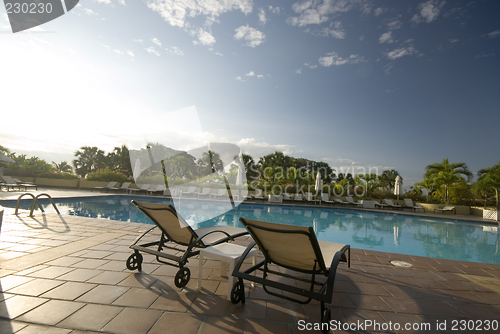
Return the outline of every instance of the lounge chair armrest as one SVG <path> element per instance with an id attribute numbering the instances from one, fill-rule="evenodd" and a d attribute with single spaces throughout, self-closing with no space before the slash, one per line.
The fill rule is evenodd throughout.
<path id="1" fill-rule="evenodd" d="M 331 302 L 331 298 L 333 294 L 333 288 L 337 269 L 338 265 L 343 254 L 347 253 L 348 251 L 348 255 L 345 255 L 347 259 L 349 267 L 350 267 L 350 245 L 345 245 L 341 250 L 337 251 L 335 255 L 332 260 L 329 270 L 327 282 L 326 287 L 326 295 L 329 296 L 330 300 L 329 302 Z"/>
<path id="2" fill-rule="evenodd" d="M 245 250 L 240 257 L 235 266 L 233 272 L 233 273 L 230 274 L 234 276 L 234 273 L 235 273 L 239 272 L 240 268 L 250 251 L 255 247 L 256 243 L 254 240 Z"/>
<path id="3" fill-rule="evenodd" d="M 214 231 L 210 231 L 200 236 L 192 243 L 190 244 L 195 245 L 196 245 L 205 237 L 210 234 L 218 232 L 221 233 L 225 234 L 229 240 L 234 241 L 234 239 L 228 232 L 220 230 L 212 230 Z"/>
<path id="4" fill-rule="evenodd" d="M 156 225 L 148 229 L 135 239 L 131 245 L 128 247 L 132 248 L 132 246 L 136 245 L 139 241 L 141 239 L 148 233 L 152 230 L 156 228 L 157 227 Z"/>

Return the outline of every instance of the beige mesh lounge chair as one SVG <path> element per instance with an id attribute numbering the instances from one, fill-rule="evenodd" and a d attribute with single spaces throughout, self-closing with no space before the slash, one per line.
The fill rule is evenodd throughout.
<path id="1" fill-rule="evenodd" d="M 135 192 L 139 194 L 140 193 L 143 191 L 147 194 L 151 185 L 149 184 L 143 184 L 138 187 L 140 188 L 129 188 L 130 193 Z"/>
<path id="2" fill-rule="evenodd" d="M 101 192 L 104 190 L 109 191 L 111 189 L 115 188 L 115 186 L 118 182 L 111 181 L 113 182 L 109 182 L 105 187 L 95 187 L 91 190 L 92 192 L 97 189 Z"/>
<path id="3" fill-rule="evenodd" d="M 190 186 L 187 191 L 183 191 L 182 193 L 182 197 L 187 196 L 185 195 L 189 195 L 194 196 L 196 188 L 195 186 Z"/>
<path id="4" fill-rule="evenodd" d="M 219 199 L 226 196 L 229 196 L 227 192 L 227 189 L 220 189 L 219 188 L 218 193 L 211 193 L 210 196 L 215 199 Z"/>
<path id="5" fill-rule="evenodd" d="M 13 188 L 18 188 L 20 191 L 22 186 L 26 192 L 30 187 L 34 187 L 36 191 L 37 189 L 37 184 L 19 182 L 10 176 L 1 175 L 0 177 L 4 182 L 3 186 L 6 186 L 8 191 L 10 191 L 10 188 L 15 189 Z"/>
<path id="6" fill-rule="evenodd" d="M 255 194 L 250 197 L 253 199 L 255 199 L 264 200 L 263 193 L 262 189 L 255 189 L 254 193 Z"/>
<path id="7" fill-rule="evenodd" d="M 301 193 L 296 193 L 294 196 L 294 200 L 297 201 L 303 201 L 303 197 Z"/>
<path id="8" fill-rule="evenodd" d="M 148 217 L 155 225 L 146 231 L 140 236 L 129 246 L 135 252 L 126 260 L 126 265 L 129 270 L 136 270 L 141 271 L 143 258 L 140 252 L 155 255 L 158 262 L 179 268 L 174 280 L 175 284 L 178 288 L 184 287 L 189 282 L 190 276 L 190 269 L 185 266 L 189 258 L 198 255 L 200 249 L 222 243 L 244 235 L 249 233 L 244 229 L 230 226 L 218 226 L 202 228 L 194 230 L 189 225 L 176 211 L 173 206 L 166 204 L 154 204 L 132 200 L 132 203 Z M 159 241 L 138 244 L 143 237 L 155 228 L 159 228 L 162 233 Z M 160 260 L 167 259 L 168 261 Z"/>
<path id="9" fill-rule="evenodd" d="M 395 209 L 401 209 L 402 211 L 403 207 L 402 206 L 394 204 L 392 200 L 393 199 L 384 199 L 385 204 L 390 208 Z"/>
<path id="10" fill-rule="evenodd" d="M 287 193 L 283 193 L 283 201 L 293 201 L 293 199 L 291 195 Z"/>
<path id="11" fill-rule="evenodd" d="M 334 199 L 334 203 L 337 204 L 341 204 L 343 206 L 350 205 L 352 204 L 346 201 L 343 201 L 339 199 Z"/>
<path id="12" fill-rule="evenodd" d="M 108 189 L 116 192 L 118 192 L 117 193 L 123 190 L 126 192 L 129 192 L 129 188 L 131 184 L 131 182 L 125 182 L 120 186 L 122 187 L 115 187 Z"/>
<path id="13" fill-rule="evenodd" d="M 314 199 L 314 195 L 310 192 L 306 192 L 305 195 L 305 199 L 307 202 L 311 202 L 315 204 L 316 204 L 321 201 Z"/>
<path id="14" fill-rule="evenodd" d="M 163 195 L 166 189 L 166 185 L 165 184 L 161 184 L 159 185 L 155 186 L 157 187 L 152 186 L 148 189 L 148 193 L 152 195 L 154 195 L 158 194 Z"/>
<path id="15" fill-rule="evenodd" d="M 321 196 L 321 202 L 323 202 L 329 204 L 335 204 L 335 202 L 334 201 L 330 201 L 329 198 L 329 194 L 327 193 L 322 193 Z"/>
<path id="16" fill-rule="evenodd" d="M 312 227 L 287 225 L 240 218 L 241 222 L 249 232 L 255 241 L 249 245 L 236 264 L 232 275 L 238 278 L 231 292 L 231 301 L 235 304 L 245 301 L 244 285 L 243 280 L 259 283 L 268 294 L 302 304 L 306 304 L 313 300 L 319 301 L 321 309 L 321 322 L 330 322 L 330 310 L 324 305 L 332 302 L 333 291 L 337 267 L 340 261 L 346 262 L 350 268 L 350 245 L 317 240 L 316 236 Z M 263 261 L 246 269 L 241 268 L 246 256 L 257 245 L 264 256 Z"/>
<path id="17" fill-rule="evenodd" d="M 347 202 L 351 204 L 353 206 L 363 207 L 362 206 L 363 204 L 359 202 L 360 201 L 355 202 L 352 196 L 346 196 L 345 198 Z"/>
<path id="18" fill-rule="evenodd" d="M 456 210 L 455 206 L 444 206 L 446 207 L 436 209 L 435 208 L 434 213 L 437 212 L 441 212 L 446 214 L 446 213 L 450 212 L 451 213 L 455 213 L 456 215 Z"/>
<path id="19" fill-rule="evenodd" d="M 404 200 L 405 204 L 406 205 L 402 207 L 405 208 L 409 208 L 413 211 L 423 210 L 423 212 L 425 212 L 425 208 L 421 206 L 415 206 L 411 198 L 405 198 Z"/>
<path id="20" fill-rule="evenodd" d="M 201 192 L 197 192 L 194 194 L 196 194 L 198 198 L 203 197 L 209 197 L 211 189 L 209 188 L 203 188 Z"/>

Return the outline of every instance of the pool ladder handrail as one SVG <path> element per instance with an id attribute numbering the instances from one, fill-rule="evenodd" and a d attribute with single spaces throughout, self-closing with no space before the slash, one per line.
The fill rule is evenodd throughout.
<path id="1" fill-rule="evenodd" d="M 27 195 L 32 196 L 33 200 L 29 216 L 32 218 L 36 203 L 42 212 L 45 212 L 43 208 L 40 204 L 38 200 L 38 198 L 42 196 L 46 196 L 49 200 L 54 208 L 59 215 L 60 213 L 55 203 L 50 195 L 46 193 L 42 193 L 35 196 L 31 193 L 24 193 L 19 196 L 16 203 L 15 214 L 16 215 L 18 215 L 18 211 L 21 198 Z"/>

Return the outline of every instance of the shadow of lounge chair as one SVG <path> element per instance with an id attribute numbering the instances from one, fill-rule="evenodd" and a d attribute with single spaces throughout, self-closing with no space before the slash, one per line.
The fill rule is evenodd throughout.
<path id="1" fill-rule="evenodd" d="M 265 292 L 273 296 L 302 304 L 306 304 L 313 300 L 320 301 L 321 323 L 328 323 L 330 319 L 330 311 L 326 304 L 332 303 L 336 271 L 340 261 L 346 262 L 350 268 L 350 245 L 317 240 L 316 236 L 312 227 L 287 225 L 240 218 L 240 221 L 249 232 L 255 241 L 248 246 L 237 263 L 232 274 L 238 279 L 231 291 L 231 300 L 233 304 L 245 303 L 244 280 L 261 284 Z M 242 269 L 243 261 L 256 245 L 264 255 L 264 260 L 248 269 Z"/>
<path id="2" fill-rule="evenodd" d="M 126 265 L 129 270 L 142 270 L 143 257 L 140 252 L 155 255 L 158 262 L 180 268 L 175 276 L 174 280 L 176 287 L 181 288 L 185 286 L 190 280 L 190 269 L 185 266 L 189 258 L 198 255 L 200 249 L 226 242 L 249 233 L 243 228 L 228 226 L 218 226 L 202 228 L 194 230 L 172 206 L 167 204 L 154 204 L 132 200 L 132 203 L 150 219 L 156 225 L 146 231 L 140 236 L 129 246 L 135 252 L 126 260 Z M 162 233 L 160 240 L 153 242 L 147 242 L 143 244 L 138 244 L 142 238 L 155 228 L 159 228 Z"/>

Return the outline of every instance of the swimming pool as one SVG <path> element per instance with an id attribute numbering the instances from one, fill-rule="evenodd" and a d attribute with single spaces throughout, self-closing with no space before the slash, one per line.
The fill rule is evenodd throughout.
<path id="1" fill-rule="evenodd" d="M 498 226 L 455 220 L 448 217 L 442 219 L 408 215 L 356 210 L 346 210 L 335 208 L 311 207 L 298 207 L 244 203 L 235 209 L 222 203 L 188 200 L 181 203 L 183 217 L 195 227 L 203 227 L 221 225 L 241 226 L 238 219 L 242 217 L 266 221 L 305 226 L 313 226 L 318 239 L 348 244 L 355 248 L 429 257 L 485 263 L 500 264 L 500 235 Z M 151 224 L 150 220 L 130 203 L 132 196 L 110 196 L 73 199 L 56 199 L 55 201 L 61 213 L 78 216 L 144 223 Z M 158 203 L 171 203 L 170 199 L 141 197 L 137 200 Z M 2 201 L 2 206 L 15 207 L 15 202 Z M 50 204 L 40 201 L 47 212 L 51 212 Z M 211 210 L 226 212 L 213 218 L 214 214 Z M 20 208 L 29 209 L 28 204 L 22 204 Z"/>

